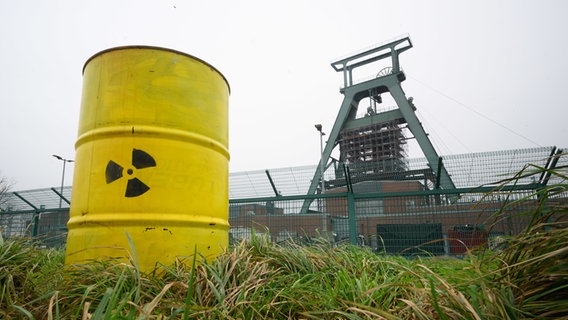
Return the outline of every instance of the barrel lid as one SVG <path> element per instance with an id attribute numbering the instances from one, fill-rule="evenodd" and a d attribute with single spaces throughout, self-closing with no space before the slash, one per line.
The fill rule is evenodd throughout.
<path id="1" fill-rule="evenodd" d="M 176 50 L 168 48 L 155 46 L 141 45 L 130 45 L 128 46 L 121 46 L 109 48 L 101 51 L 95 54 L 88 58 L 83 67 L 82 72 L 84 74 L 85 69 L 89 62 L 95 58 L 108 52 L 114 51 L 134 49 L 144 49 L 151 50 L 168 51 L 177 54 L 185 56 L 198 61 L 208 66 L 216 72 L 223 78 L 226 83 L 228 87 L 229 93 L 231 92 L 229 83 L 223 74 L 216 68 L 207 62 L 201 59 L 189 54 Z"/>

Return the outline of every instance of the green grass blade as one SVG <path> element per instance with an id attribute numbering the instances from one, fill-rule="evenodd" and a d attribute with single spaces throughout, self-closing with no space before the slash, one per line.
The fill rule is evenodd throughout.
<path id="1" fill-rule="evenodd" d="M 189 315 L 190 304 L 194 298 L 193 295 L 195 278 L 197 253 L 197 245 L 195 245 L 194 252 L 191 269 L 189 277 L 188 287 L 186 296 L 185 300 L 184 311 L 184 315 L 183 319 L 186 320 L 188 319 Z"/>
<path id="2" fill-rule="evenodd" d="M 126 236 L 128 240 L 130 248 L 132 252 L 134 265 L 136 272 L 137 287 L 134 304 L 138 304 L 140 302 L 141 294 L 141 277 L 138 258 L 135 246 L 131 237 L 128 232 L 127 230 L 126 232 Z"/>
<path id="3" fill-rule="evenodd" d="M 103 319 L 108 302 L 111 298 L 113 291 L 111 288 L 107 288 L 104 295 L 96 309 L 92 316 L 92 319 Z"/>
<path id="4" fill-rule="evenodd" d="M 34 316 L 28 311 L 20 306 L 12 305 L 11 307 L 27 317 L 31 320 L 35 320 Z"/>

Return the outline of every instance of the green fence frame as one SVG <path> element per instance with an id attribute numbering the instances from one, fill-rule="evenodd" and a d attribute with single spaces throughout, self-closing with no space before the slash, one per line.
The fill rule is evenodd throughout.
<path id="1" fill-rule="evenodd" d="M 234 198 L 229 199 L 230 238 L 236 241 L 250 236 L 252 230 L 269 233 L 275 242 L 289 241 L 310 242 L 318 237 L 335 244 L 366 245 L 380 251 L 380 241 L 386 241 L 381 234 L 391 232 L 390 228 L 402 228 L 398 233 L 420 233 L 430 227 L 443 237 L 445 254 L 456 254 L 456 250 L 452 250 L 452 237 L 467 231 L 475 235 L 478 230 L 487 242 L 493 237 L 512 235 L 519 232 L 526 223 L 526 218 L 518 218 L 520 214 L 533 211 L 541 192 L 552 187 L 555 191 L 549 203 L 568 206 L 567 182 L 568 159 L 558 148 L 533 148 L 533 149 L 450 156 L 443 161 L 460 187 L 449 190 L 439 189 L 435 183 L 413 180 L 397 180 L 397 176 L 388 177 L 381 173 L 380 179 L 366 180 L 358 176 L 350 180 L 349 169 L 341 176 L 326 174 L 326 179 L 334 179 L 337 187 L 315 194 L 303 194 L 316 167 L 310 166 L 230 174 L 230 191 Z M 9 207 L 0 208 L 0 225 L 4 237 L 20 236 L 37 238 L 48 246 L 64 246 L 71 188 L 66 186 L 62 195 L 52 188 L 13 192 Z M 409 169 L 418 172 L 427 170 L 419 160 L 409 160 Z M 307 213 L 301 213 L 305 201 L 312 203 Z M 415 245 L 420 239 L 400 239 Z M 468 248 L 478 243 L 460 240 Z M 478 187 L 464 187 L 468 183 L 483 183 Z M 492 215 L 501 211 L 502 221 Z M 58 208 L 60 197 L 64 199 L 63 208 Z M 528 163 L 536 163 L 524 172 Z M 369 163 L 362 170 L 372 169 Z M 498 229 L 491 226 L 500 222 Z M 345 179 L 342 185 L 340 179 Z"/>
<path id="2" fill-rule="evenodd" d="M 263 197 L 230 200 L 230 221 L 233 227 L 246 227 L 254 229 L 256 233 L 278 233 L 278 230 L 270 230 L 269 223 L 257 222 L 261 220 L 278 220 L 281 225 L 294 224 L 292 220 L 304 218 L 308 216 L 321 217 L 312 219 L 324 221 L 330 213 L 313 210 L 305 215 L 290 213 L 269 213 L 267 208 L 279 208 L 283 210 L 287 207 L 291 212 L 300 210 L 300 203 L 307 199 L 317 203 L 321 201 L 344 201 L 346 205 L 348 226 L 348 243 L 355 245 L 361 245 L 361 235 L 358 226 L 361 219 L 365 218 L 370 219 L 378 217 L 385 221 L 394 220 L 410 224 L 417 218 L 419 209 L 427 210 L 432 220 L 440 224 L 444 220 L 458 221 L 461 226 L 469 226 L 479 225 L 480 219 L 484 221 L 483 227 L 486 229 L 487 235 L 496 229 L 491 226 L 506 214 L 510 224 L 500 228 L 495 234 L 504 236 L 516 234 L 523 229 L 527 222 L 522 213 L 534 211 L 539 192 L 544 186 L 537 184 L 507 185 L 496 187 L 461 188 L 450 190 L 430 190 L 399 192 L 358 194 L 351 192 L 332 193 L 312 195 Z M 370 215 L 362 215 L 357 209 L 358 202 L 381 200 L 404 204 L 405 200 L 417 198 L 431 199 L 431 203 L 424 205 L 420 208 L 415 208 L 414 212 L 405 212 L 403 207 L 398 209 L 391 206 L 391 210 L 397 212 L 393 215 L 384 214 Z M 448 202 L 441 204 L 436 204 L 436 198 L 468 198 L 468 196 L 481 200 L 469 202 L 465 201 L 452 204 Z M 307 222 L 299 222 L 294 225 L 303 224 L 305 239 L 313 235 L 315 229 L 320 229 L 322 225 L 317 224 L 309 226 Z M 237 216 L 235 212 L 238 207 L 252 208 L 260 212 L 246 216 Z M 568 202 L 568 185 L 562 185 L 565 191 L 556 195 L 555 201 Z M 332 237 L 321 232 L 317 236 L 333 241 Z M 462 212 L 455 210 L 449 213 L 443 211 L 462 207 Z M 448 238 L 447 229 L 442 233 Z M 278 241 L 274 234 L 271 239 Z M 464 215 L 468 210 L 474 212 Z M 452 254 L 445 249 L 446 254 Z M 289 240 L 294 241 L 292 235 Z M 296 205 L 289 206 L 292 202 Z"/>

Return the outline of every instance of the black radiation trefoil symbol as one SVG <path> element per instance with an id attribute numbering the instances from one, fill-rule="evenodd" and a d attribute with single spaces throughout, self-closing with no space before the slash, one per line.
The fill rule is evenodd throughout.
<path id="1" fill-rule="evenodd" d="M 144 151 L 137 149 L 132 149 L 132 166 L 137 169 L 141 169 L 151 167 L 155 167 L 156 165 L 154 158 Z M 141 195 L 150 189 L 149 187 L 137 178 L 132 178 L 128 180 L 126 188 L 125 197 L 136 197 Z M 106 167 L 106 183 L 109 184 L 123 177 L 124 168 L 110 159 Z M 126 173 L 131 176 L 134 172 L 134 169 L 128 169 Z"/>

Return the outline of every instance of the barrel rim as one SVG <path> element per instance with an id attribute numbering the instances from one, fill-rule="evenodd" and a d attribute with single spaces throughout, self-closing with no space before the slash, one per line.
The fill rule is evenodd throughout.
<path id="1" fill-rule="evenodd" d="M 122 46 L 113 47 L 100 51 L 96 53 L 86 60 L 83 66 L 82 72 L 83 76 L 85 69 L 90 62 L 95 58 L 109 52 L 122 50 L 135 49 L 139 49 L 156 50 L 165 51 L 185 56 L 198 61 L 210 67 L 221 76 L 226 83 L 230 94 L 231 90 L 230 85 L 228 81 L 224 75 L 216 68 L 212 65 L 204 60 L 190 54 L 184 52 L 169 48 L 157 46 L 145 45 L 128 45 Z"/>

